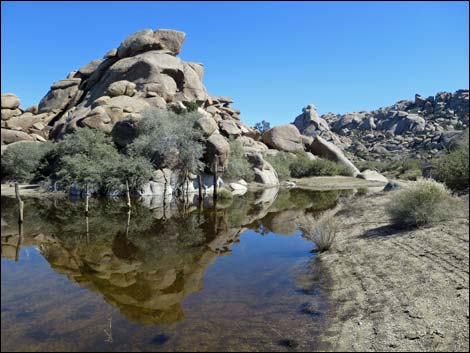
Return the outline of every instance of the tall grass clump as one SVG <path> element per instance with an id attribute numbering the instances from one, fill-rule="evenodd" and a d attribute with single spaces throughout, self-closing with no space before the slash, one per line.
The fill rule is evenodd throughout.
<path id="1" fill-rule="evenodd" d="M 394 225 L 401 227 L 419 227 L 427 225 L 452 218 L 455 214 L 455 210 L 459 208 L 457 204 L 457 200 L 453 198 L 449 190 L 442 184 L 431 179 L 420 179 L 408 188 L 398 191 L 392 197 L 386 209 Z"/>
<path id="2" fill-rule="evenodd" d="M 467 130 L 457 148 L 435 162 L 436 170 L 436 179 L 444 183 L 450 188 L 454 190 L 463 190 L 469 188 L 469 135 Z"/>
<path id="3" fill-rule="evenodd" d="M 315 243 L 315 251 L 320 252 L 324 252 L 329 250 L 333 247 L 338 232 L 341 226 L 341 222 L 335 217 L 335 211 L 331 209 L 326 211 L 317 219 L 311 218 L 307 218 L 302 226 L 300 227 L 305 237 Z"/>

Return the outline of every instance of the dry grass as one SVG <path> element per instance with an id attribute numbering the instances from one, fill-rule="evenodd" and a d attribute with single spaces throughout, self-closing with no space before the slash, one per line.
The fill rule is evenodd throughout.
<path id="1" fill-rule="evenodd" d="M 315 251 L 320 252 L 324 252 L 330 250 L 333 246 L 338 232 L 341 225 L 341 223 L 338 218 L 335 217 L 335 210 L 326 210 L 318 219 L 312 218 L 307 218 L 301 228 L 303 232 L 305 237 L 315 243 Z"/>

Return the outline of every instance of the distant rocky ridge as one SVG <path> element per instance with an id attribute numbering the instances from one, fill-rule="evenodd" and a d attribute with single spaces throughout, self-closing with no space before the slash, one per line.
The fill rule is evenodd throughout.
<path id="1" fill-rule="evenodd" d="M 294 124 L 302 134 L 311 136 L 326 135 L 337 144 L 351 153 L 360 156 L 369 155 L 373 160 L 395 155 L 403 157 L 407 156 L 417 158 L 430 158 L 452 147 L 456 140 L 469 125 L 469 90 L 459 90 L 454 93 L 440 92 L 425 99 L 417 93 L 414 100 L 402 100 L 391 106 L 371 111 L 352 112 L 341 115 L 332 113 L 328 113 L 319 117 L 314 106 L 304 107 L 304 113 L 295 119 Z"/>

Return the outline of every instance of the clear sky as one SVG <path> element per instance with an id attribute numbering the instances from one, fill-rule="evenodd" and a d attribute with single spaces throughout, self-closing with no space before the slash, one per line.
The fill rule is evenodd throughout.
<path id="1" fill-rule="evenodd" d="M 204 83 L 210 94 L 228 96 L 235 99 L 234 107 L 242 111 L 242 120 L 250 124 L 265 119 L 275 125 L 291 122 L 304 106 L 315 103 L 320 113 L 369 110 L 388 105 L 402 99 L 413 99 L 416 92 L 428 97 L 439 91 L 453 91 L 469 87 L 469 2 L 465 2 L 227 2 L 1 2 L 1 92 L 14 92 L 21 98 L 23 108 L 38 103 L 53 82 L 64 78 L 70 72 L 103 55 L 130 34 L 142 29 L 170 28 L 184 31 L 187 35 L 180 56 L 183 60 L 201 62 L 205 65 Z"/>

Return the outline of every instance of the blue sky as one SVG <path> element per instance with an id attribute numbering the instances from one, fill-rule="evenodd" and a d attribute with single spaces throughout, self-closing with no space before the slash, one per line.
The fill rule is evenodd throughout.
<path id="1" fill-rule="evenodd" d="M 228 96 L 235 99 L 234 107 L 242 111 L 242 120 L 250 124 L 265 119 L 275 125 L 291 122 L 304 106 L 314 103 L 320 113 L 368 110 L 392 104 L 401 99 L 413 99 L 416 92 L 428 97 L 439 91 L 452 91 L 469 86 L 469 4 L 465 2 L 160 2 L 1 2 L 1 91 L 17 93 L 24 107 L 38 103 L 53 82 L 64 78 L 70 72 L 103 55 L 130 34 L 142 29 L 170 28 L 184 31 L 187 35 L 180 56 L 183 60 L 201 62 L 205 65 L 204 83 L 211 94 Z"/>

